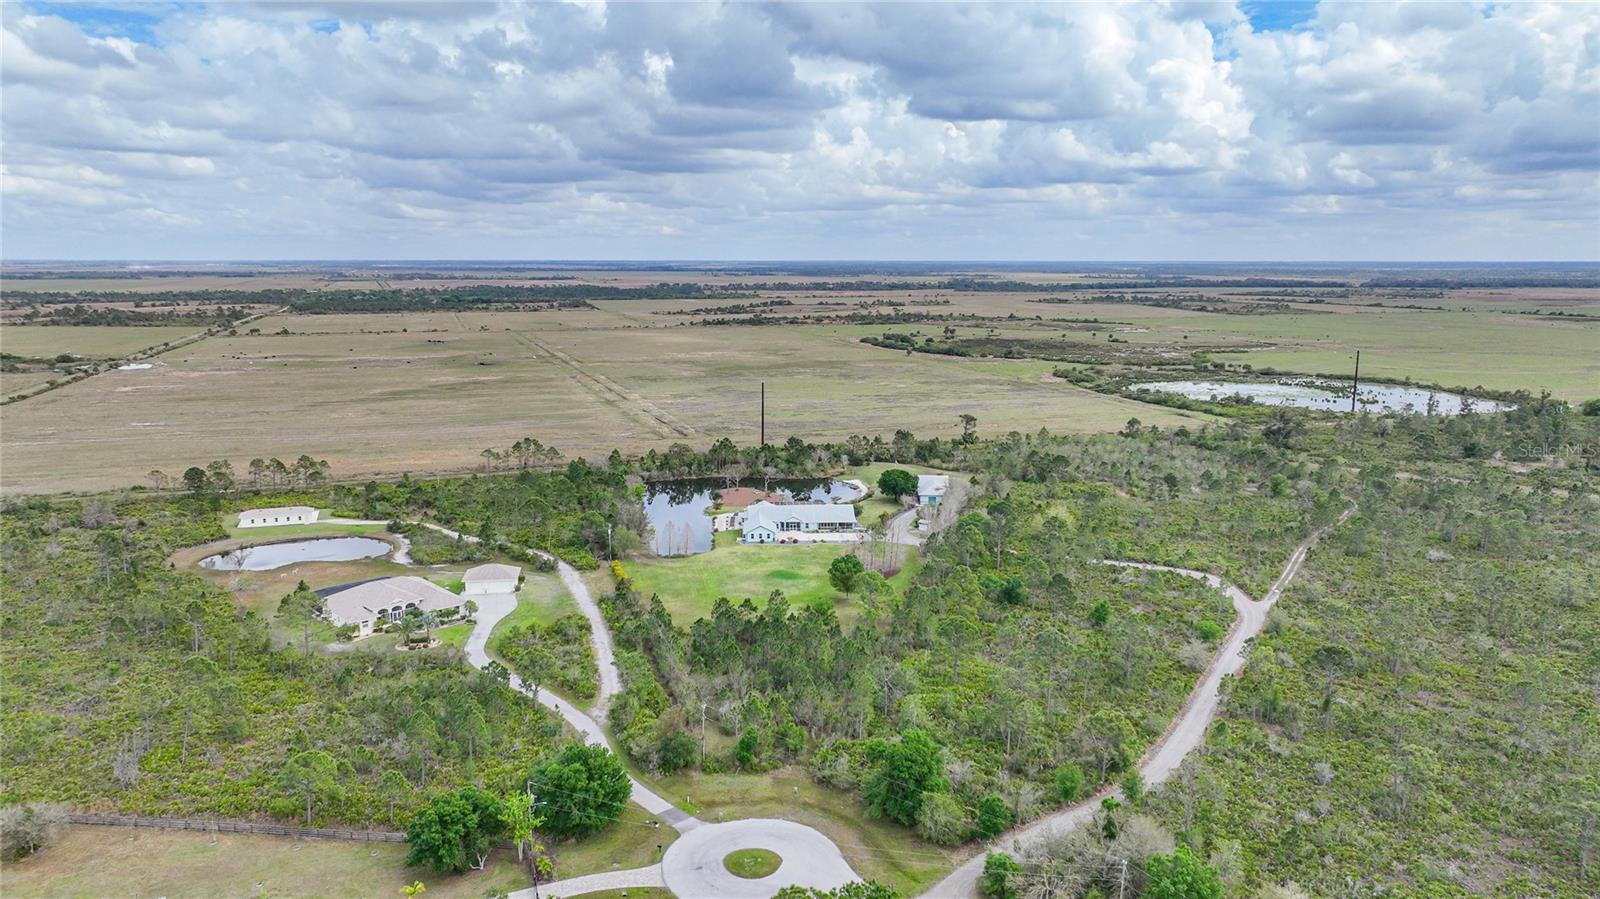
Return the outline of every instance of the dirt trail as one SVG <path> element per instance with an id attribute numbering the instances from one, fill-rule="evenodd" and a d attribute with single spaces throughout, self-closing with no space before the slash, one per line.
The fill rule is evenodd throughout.
<path id="1" fill-rule="evenodd" d="M 666 438 L 698 436 L 699 431 L 680 421 L 636 392 L 625 389 L 607 377 L 590 371 L 582 361 L 523 332 L 513 332 L 514 338 L 525 345 L 542 353 L 571 372 L 577 383 L 601 401 L 618 409 L 647 427 L 657 436 Z"/>
<path id="2" fill-rule="evenodd" d="M 1300 569 L 1308 553 L 1325 532 L 1348 519 L 1354 510 L 1348 509 L 1334 522 L 1316 530 L 1295 548 L 1265 597 L 1259 601 L 1211 573 L 1134 561 L 1104 560 L 1103 565 L 1170 572 L 1205 581 L 1232 599 L 1237 615 L 1224 643 L 1167 730 L 1146 753 L 1137 766 L 1147 785 L 1153 787 L 1166 781 L 1190 753 L 1201 745 L 1220 707 L 1222 680 L 1243 668 L 1248 643 L 1261 633 L 1271 609 Z M 1013 852 L 1038 846 L 1091 820 L 1102 799 L 1121 792 L 1109 787 L 1060 812 L 1052 814 L 997 839 L 923 895 L 940 899 L 965 899 L 976 895 L 986 853 L 991 850 Z"/>

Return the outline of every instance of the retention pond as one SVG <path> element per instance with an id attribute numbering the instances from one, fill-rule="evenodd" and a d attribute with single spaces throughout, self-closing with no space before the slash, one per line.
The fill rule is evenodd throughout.
<path id="1" fill-rule="evenodd" d="M 204 558 L 199 563 L 202 568 L 225 571 L 263 571 L 306 562 L 329 561 L 348 561 L 385 556 L 395 551 L 395 547 L 387 541 L 368 537 L 337 537 L 333 538 L 316 538 L 243 547 Z"/>

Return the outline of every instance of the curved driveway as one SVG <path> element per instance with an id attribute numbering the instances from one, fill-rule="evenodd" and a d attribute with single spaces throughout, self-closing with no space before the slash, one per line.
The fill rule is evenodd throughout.
<path id="1" fill-rule="evenodd" d="M 591 625 L 591 639 L 600 677 L 599 691 L 593 708 L 596 716 L 603 716 L 611 700 L 620 689 L 620 679 L 608 629 L 597 605 L 578 572 L 565 562 L 542 551 L 523 548 L 527 551 L 555 562 L 560 578 Z M 511 594 L 475 597 L 479 605 L 475 626 L 465 645 L 466 658 L 474 667 L 483 668 L 488 664 L 487 642 L 496 624 L 516 608 L 516 598 Z M 563 698 L 548 691 L 530 688 L 513 672 L 509 685 L 556 712 L 574 728 L 586 743 L 612 749 L 605 732 L 595 719 Z M 679 809 L 630 775 L 633 801 L 681 833 L 686 832 L 704 823 Z M 467 542 L 479 542 L 477 538 L 435 524 L 423 522 L 424 526 Z"/>
<path id="2" fill-rule="evenodd" d="M 685 813 L 631 777 L 632 799 L 683 834 L 669 847 L 660 864 L 557 881 L 540 887 L 545 896 L 571 896 L 602 889 L 664 885 L 680 897 L 718 897 L 764 899 L 790 884 L 828 889 L 859 879 L 833 842 L 811 827 L 779 819 L 748 819 L 709 825 Z M 1248 643 L 1262 631 L 1270 609 L 1296 574 L 1310 549 L 1324 532 L 1348 519 L 1353 508 L 1297 545 L 1264 599 L 1258 601 L 1214 574 L 1142 562 L 1105 560 L 1106 565 L 1174 573 L 1201 580 L 1226 593 L 1237 612 L 1225 642 L 1169 727 L 1137 766 L 1150 787 L 1166 782 L 1188 754 L 1201 744 L 1219 706 L 1223 679 L 1242 668 Z M 609 633 L 601 613 L 577 571 L 555 558 L 558 574 L 589 621 L 601 684 L 594 712 L 601 716 L 621 686 Z M 1037 846 L 1090 820 L 1103 797 L 1116 793 L 1111 787 L 1074 805 L 1003 836 L 991 848 L 1015 851 Z M 495 625 L 516 607 L 514 595 L 481 597 L 476 625 L 466 644 L 467 659 L 476 667 L 488 665 L 487 641 Z M 530 689 L 513 673 L 511 685 L 557 712 L 590 744 L 610 747 L 604 731 L 594 719 L 557 695 Z M 721 859 L 740 848 L 768 848 L 785 859 L 777 871 L 765 878 L 746 880 L 726 872 Z M 980 852 L 923 895 L 927 897 L 975 897 L 986 852 Z M 475 543 L 474 538 L 434 524 L 425 526 Z M 514 896 L 533 895 L 527 889 Z"/>

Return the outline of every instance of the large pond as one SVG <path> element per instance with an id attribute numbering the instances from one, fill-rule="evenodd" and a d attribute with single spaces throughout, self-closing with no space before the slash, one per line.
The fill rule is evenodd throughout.
<path id="1" fill-rule="evenodd" d="M 202 568 L 226 571 L 263 571 L 306 562 L 329 561 L 345 561 L 386 556 L 396 550 L 393 545 L 383 540 L 367 537 L 338 537 L 309 539 L 244 547 L 204 558 L 199 563 Z"/>
<path id="2" fill-rule="evenodd" d="M 657 555 L 670 556 L 687 555 L 709 551 L 713 545 L 712 518 L 705 513 L 715 504 L 718 491 L 727 487 L 727 481 L 707 478 L 663 481 L 648 484 L 644 505 L 646 516 L 653 530 L 652 548 Z M 803 479 L 746 482 L 740 485 L 770 492 L 787 501 L 809 501 L 813 502 L 850 501 L 858 498 L 858 489 L 843 481 Z"/>
<path id="3" fill-rule="evenodd" d="M 1350 407 L 1350 385 L 1316 379 L 1294 379 L 1269 382 L 1175 381 L 1136 384 L 1133 389 L 1171 393 L 1198 400 L 1220 400 L 1235 395 L 1247 397 L 1260 404 L 1347 412 Z M 1357 396 L 1358 408 L 1370 412 L 1432 413 L 1442 415 L 1459 415 L 1463 410 L 1463 401 L 1470 402 L 1472 409 L 1482 412 L 1502 411 L 1512 405 L 1490 400 L 1423 388 L 1370 383 L 1361 387 Z"/>

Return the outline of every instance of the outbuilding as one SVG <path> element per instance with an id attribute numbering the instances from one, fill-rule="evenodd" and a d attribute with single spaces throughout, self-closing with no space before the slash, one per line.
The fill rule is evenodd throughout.
<path id="1" fill-rule="evenodd" d="M 522 570 L 516 566 L 501 564 L 485 564 L 468 569 L 464 575 L 464 588 L 463 595 L 472 596 L 516 593 Z"/>
<path id="2" fill-rule="evenodd" d="M 418 576 L 398 576 L 362 582 L 322 593 L 326 618 L 337 627 L 355 625 L 358 637 L 371 634 L 382 624 L 399 621 L 413 610 L 419 613 L 433 612 L 444 617 L 459 615 L 466 601 L 464 597 Z"/>
<path id="3" fill-rule="evenodd" d="M 240 513 L 238 521 L 238 528 L 269 527 L 273 526 L 311 524 L 317 521 L 319 512 L 316 508 L 305 506 L 289 506 L 246 510 Z"/>
<path id="4" fill-rule="evenodd" d="M 948 489 L 950 480 L 948 475 L 918 475 L 917 500 L 920 505 L 940 505 Z"/>

